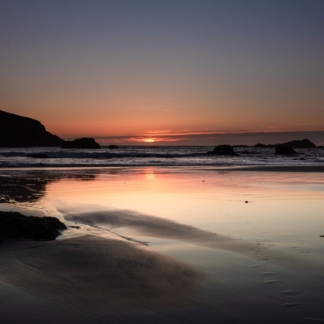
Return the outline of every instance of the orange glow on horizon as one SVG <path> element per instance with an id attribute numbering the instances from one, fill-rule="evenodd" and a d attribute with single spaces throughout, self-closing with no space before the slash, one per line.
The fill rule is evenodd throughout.
<path id="1" fill-rule="evenodd" d="M 143 142 L 150 143 L 156 142 L 155 141 L 155 139 L 153 138 L 146 138 L 148 139 L 144 139 Z"/>

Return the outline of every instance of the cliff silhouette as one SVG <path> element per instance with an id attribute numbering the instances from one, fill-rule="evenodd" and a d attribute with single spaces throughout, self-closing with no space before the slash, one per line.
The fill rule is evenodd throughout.
<path id="1" fill-rule="evenodd" d="M 17 115 L 13 114 L 0 110 L 0 147 L 32 147 L 45 146 L 43 147 L 59 146 L 63 145 L 65 141 L 57 136 L 52 134 L 46 130 L 44 126 L 38 121 L 30 118 Z"/>

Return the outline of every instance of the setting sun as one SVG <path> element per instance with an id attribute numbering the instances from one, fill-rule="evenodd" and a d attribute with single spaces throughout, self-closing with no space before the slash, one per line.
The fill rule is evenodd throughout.
<path id="1" fill-rule="evenodd" d="M 142 140 L 147 143 L 151 143 L 155 142 L 155 139 L 153 138 L 149 138 Z"/>

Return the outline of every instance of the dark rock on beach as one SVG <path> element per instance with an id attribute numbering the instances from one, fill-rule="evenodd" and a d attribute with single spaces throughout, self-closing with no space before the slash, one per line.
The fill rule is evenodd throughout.
<path id="1" fill-rule="evenodd" d="M 25 216 L 19 213 L 15 212 L 4 212 L 0 211 L 0 237 L 3 238 L 27 238 L 27 239 L 44 241 L 55 240 L 57 236 L 61 235 L 60 231 L 67 229 L 65 225 L 56 218 L 52 217 L 45 217 Z"/>
<path id="2" fill-rule="evenodd" d="M 29 118 L 13 114 L 0 110 L 0 147 L 39 147 L 43 146 L 47 147 L 56 146 L 60 146 L 65 142 L 61 138 L 48 132 L 45 128 L 39 121 Z"/>
<path id="3" fill-rule="evenodd" d="M 294 149 L 290 147 L 280 146 L 276 146 L 275 150 L 275 154 L 282 155 L 293 155 L 298 153 L 294 150 Z"/>
<path id="4" fill-rule="evenodd" d="M 213 151 L 206 152 L 209 154 L 218 155 L 228 155 L 233 156 L 237 155 L 234 151 L 233 147 L 230 145 L 219 145 L 215 147 Z"/>
<path id="5" fill-rule="evenodd" d="M 95 142 L 96 141 L 92 138 L 79 138 L 81 139 L 76 139 L 72 141 L 66 141 L 61 147 L 65 149 L 99 149 L 101 148 L 99 144 Z"/>

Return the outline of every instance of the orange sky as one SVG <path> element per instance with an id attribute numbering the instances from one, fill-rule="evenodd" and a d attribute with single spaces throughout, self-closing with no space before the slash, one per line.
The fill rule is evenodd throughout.
<path id="1" fill-rule="evenodd" d="M 211 144 L 220 133 L 265 133 L 292 132 L 303 137 L 304 131 L 318 131 L 314 141 L 324 144 L 324 137 L 319 132 L 324 130 L 324 40 L 321 33 L 324 28 L 324 1 L 259 1 L 246 3 L 239 1 L 173 1 L 153 2 L 144 0 L 107 3 L 99 1 L 79 3 L 77 11 L 72 3 L 57 2 L 31 3 L 3 0 L 0 5 L 0 18 L 3 25 L 0 32 L 1 47 L 0 82 L 1 109 L 6 111 L 40 120 L 49 131 L 65 139 L 87 136 L 97 138 L 103 143 L 146 143 L 150 139 L 161 144 L 195 144 L 200 140 L 202 144 Z M 239 144 L 247 138 L 236 136 Z M 271 135 L 266 141 L 272 141 Z"/>

